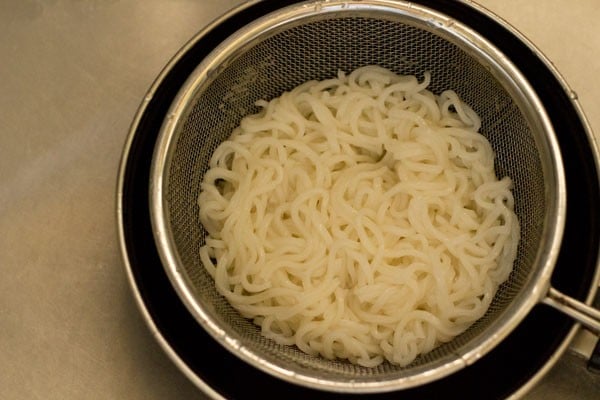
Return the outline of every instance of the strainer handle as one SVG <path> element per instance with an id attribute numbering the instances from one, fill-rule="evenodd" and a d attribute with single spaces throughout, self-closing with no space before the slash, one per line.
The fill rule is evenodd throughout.
<path id="1" fill-rule="evenodd" d="M 595 334 L 600 336 L 600 310 L 596 309 L 570 297 L 551 287 L 542 302 L 573 318 Z"/>

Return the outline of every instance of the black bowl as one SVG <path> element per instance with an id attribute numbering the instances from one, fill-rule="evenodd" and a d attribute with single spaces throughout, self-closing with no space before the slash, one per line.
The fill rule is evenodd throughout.
<path id="1" fill-rule="evenodd" d="M 514 331 L 492 351 L 474 364 L 446 377 L 418 387 L 389 393 L 353 395 L 326 392 L 294 385 L 257 370 L 230 353 L 208 335 L 187 310 L 174 291 L 159 259 L 152 232 L 148 204 L 150 165 L 157 136 L 171 102 L 188 75 L 212 49 L 238 28 L 267 13 L 298 0 L 266 0 L 259 3 L 245 5 L 222 18 L 218 24 L 196 36 L 170 63 L 152 89 L 152 99 L 142 106 L 132 128 L 122 162 L 118 202 L 121 240 L 126 265 L 133 289 L 138 295 L 148 317 L 148 323 L 164 339 L 163 346 L 167 353 L 198 386 L 208 388 L 229 400 L 262 396 L 293 399 L 347 398 L 359 396 L 364 399 L 393 399 L 401 395 L 403 399 L 428 399 L 457 394 L 463 399 L 502 398 L 518 393 L 539 379 L 542 371 L 555 361 L 574 333 L 575 323 L 569 318 L 543 305 L 538 305 Z M 493 18 L 490 14 L 458 1 L 419 0 L 415 2 L 444 13 L 462 22 L 482 34 L 508 56 L 528 79 L 542 101 L 553 123 L 561 149 L 567 181 L 567 219 L 563 242 L 552 279 L 553 287 L 579 300 L 586 301 L 594 289 L 600 238 L 599 214 L 600 192 L 595 154 L 590 144 L 591 134 L 569 90 L 543 57 L 502 22 Z"/>

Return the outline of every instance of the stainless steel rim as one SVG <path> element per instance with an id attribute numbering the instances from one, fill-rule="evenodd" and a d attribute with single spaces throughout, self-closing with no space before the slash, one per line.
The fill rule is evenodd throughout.
<path id="1" fill-rule="evenodd" d="M 552 127 L 542 105 L 535 92 L 511 61 L 479 34 L 460 23 L 432 10 L 408 3 L 385 0 L 354 2 L 335 1 L 321 2 L 310 2 L 284 8 L 261 18 L 241 29 L 222 43 L 201 63 L 182 88 L 172 105 L 159 137 L 152 169 L 151 210 L 156 242 L 168 275 L 182 300 L 197 320 L 220 343 L 245 361 L 264 371 L 283 379 L 311 387 L 337 391 L 369 392 L 386 391 L 415 386 L 440 378 L 473 363 L 502 341 L 545 294 L 558 252 L 565 220 L 566 193 L 562 162 Z M 233 338 L 208 315 L 196 300 L 194 290 L 186 275 L 182 273 L 181 262 L 170 234 L 171 228 L 169 220 L 165 217 L 168 210 L 164 189 L 168 184 L 167 167 L 170 162 L 170 150 L 177 138 L 177 130 L 190 101 L 196 94 L 196 89 L 215 75 L 245 46 L 251 44 L 267 31 L 276 31 L 285 23 L 294 23 L 308 16 L 345 12 L 350 9 L 363 11 L 367 13 L 392 12 L 419 23 L 426 21 L 430 30 L 445 38 L 450 38 L 464 47 L 482 62 L 490 67 L 501 81 L 510 85 L 518 101 L 527 102 L 538 129 L 547 133 L 547 142 L 542 144 L 549 147 L 548 153 L 554 158 L 547 163 L 556 167 L 546 173 L 553 180 L 550 186 L 558 188 L 549 207 L 557 212 L 551 214 L 543 255 L 536 263 L 542 263 L 536 269 L 536 279 L 539 283 L 533 288 L 534 294 L 523 300 L 517 312 L 503 320 L 486 339 L 467 347 L 466 352 L 455 360 L 444 365 L 408 378 L 368 383 L 338 382 L 290 372 L 266 361 Z"/>

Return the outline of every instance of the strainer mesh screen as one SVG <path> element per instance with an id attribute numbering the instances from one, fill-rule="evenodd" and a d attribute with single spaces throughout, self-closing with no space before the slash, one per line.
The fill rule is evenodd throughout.
<path id="1" fill-rule="evenodd" d="M 197 295 L 197 300 L 211 317 L 242 345 L 262 358 L 295 372 L 342 381 L 347 380 L 363 381 L 392 379 L 442 364 L 461 353 L 461 347 L 483 334 L 485 329 L 506 311 L 511 301 L 528 282 L 539 243 L 545 212 L 544 178 L 537 147 L 523 113 L 489 71 L 465 51 L 436 34 L 398 21 L 357 16 L 324 18 L 285 28 L 248 46 L 201 89 L 187 111 L 169 165 L 167 198 L 169 220 L 176 249 Z M 513 180 L 516 209 L 522 228 L 522 236 L 514 272 L 498 293 L 488 313 L 469 330 L 454 340 L 419 358 L 409 367 L 401 368 L 385 363 L 374 369 L 355 366 L 343 361 L 330 361 L 306 355 L 294 347 L 280 346 L 262 337 L 257 327 L 242 317 L 216 292 L 213 282 L 199 261 L 199 249 L 204 242 L 204 233 L 199 222 L 197 200 L 201 180 L 213 151 L 239 123 L 242 117 L 257 110 L 253 104 L 258 99 L 270 99 L 308 80 L 334 77 L 339 69 L 348 72 L 367 64 L 377 64 L 401 74 L 415 74 L 421 78 L 424 71 L 431 71 L 432 83 L 429 89 L 438 94 L 445 89 L 452 89 L 481 116 L 483 124 L 481 131 L 491 143 L 496 153 L 496 169 L 499 177 L 509 175 Z"/>

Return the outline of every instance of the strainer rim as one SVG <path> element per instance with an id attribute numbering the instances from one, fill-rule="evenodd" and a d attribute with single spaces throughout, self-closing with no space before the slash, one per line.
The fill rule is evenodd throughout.
<path id="1" fill-rule="evenodd" d="M 193 289 L 179 266 L 181 263 L 172 239 L 169 218 L 165 217 L 168 212 L 163 190 L 168 183 L 169 149 L 177 139 L 176 132 L 183 111 L 188 103 L 194 96 L 194 91 L 199 85 L 197 78 L 210 77 L 211 65 L 215 65 L 226 56 L 223 50 L 234 44 L 237 37 L 254 28 L 262 33 L 258 21 L 272 20 L 274 15 L 279 14 L 279 10 L 265 16 L 242 28 L 219 45 L 197 68 L 180 90 L 169 111 L 160 133 L 152 163 L 150 193 L 151 213 L 153 229 L 160 256 L 168 276 L 183 302 L 200 324 L 220 343 L 243 359 L 268 372 L 275 372 L 270 364 L 248 352 L 238 340 L 232 340 L 194 300 Z M 442 377 L 474 362 L 498 343 L 511 329 L 495 329 L 503 334 L 488 339 L 454 361 L 436 369 L 436 374 L 424 374 L 424 380 L 414 380 L 403 378 L 402 388 L 409 387 Z M 280 377 L 313 387 L 342 391 L 366 392 L 398 389 L 398 382 L 388 380 L 384 386 L 380 382 L 366 383 L 338 384 L 334 382 L 324 383 L 322 379 L 313 380 L 309 377 L 286 373 L 280 370 L 274 373 Z M 428 16 L 442 14 L 426 7 L 412 5 L 411 3 L 386 0 L 372 0 L 357 2 L 337 1 L 319 2 L 311 1 L 301 3 L 302 11 L 309 14 L 316 9 L 310 9 L 307 5 L 320 6 L 318 12 L 322 12 L 328 7 L 339 7 L 334 10 L 350 9 L 349 4 L 363 5 L 374 4 L 396 8 L 403 6 L 412 12 L 423 13 Z M 496 47 L 460 22 L 447 17 L 433 27 L 449 34 L 460 35 L 474 35 L 477 45 L 501 54 Z M 528 85 L 526 80 L 508 59 L 500 57 L 500 63 L 512 70 L 529 90 L 542 116 L 544 126 L 549 134 L 550 145 L 558 148 L 551 124 L 533 90 Z M 519 309 L 522 315 L 515 315 L 510 319 L 513 329 L 539 300 L 547 288 L 545 284 L 534 287 L 540 293 L 527 297 L 527 301 Z M 556 187 L 560 189 L 556 201 L 558 210 L 565 210 L 566 194 L 562 164 L 559 151 L 549 152 L 558 158 L 559 167 L 555 168 L 558 175 Z M 547 260 L 543 268 L 537 268 L 540 282 L 549 281 L 558 252 L 557 246 L 552 245 Z M 551 231 L 552 243 L 560 243 L 565 217 L 564 212 L 559 214 L 553 219 L 556 223 Z M 284 8 L 297 10 L 301 6 L 297 4 Z"/>

